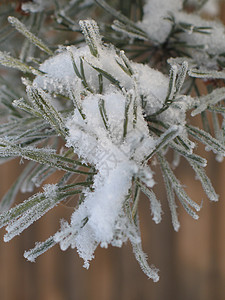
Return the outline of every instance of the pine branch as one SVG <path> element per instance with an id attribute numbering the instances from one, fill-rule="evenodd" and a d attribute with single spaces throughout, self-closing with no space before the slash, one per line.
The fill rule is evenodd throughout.
<path id="1" fill-rule="evenodd" d="M 28 30 L 24 24 L 20 22 L 17 18 L 13 17 L 8 17 L 8 21 L 21 33 L 31 42 L 43 51 L 50 55 L 53 55 L 53 52 L 38 38 Z"/>

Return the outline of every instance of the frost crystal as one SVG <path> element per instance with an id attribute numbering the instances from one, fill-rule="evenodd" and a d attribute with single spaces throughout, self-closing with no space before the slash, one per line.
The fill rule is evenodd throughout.
<path id="1" fill-rule="evenodd" d="M 78 31 L 78 23 L 85 38 L 87 46 L 74 42 L 66 42 L 53 53 L 54 47 L 48 46 L 27 28 L 38 29 L 48 4 L 43 1 L 38 0 L 21 5 L 23 9 L 32 13 L 43 12 L 33 19 L 35 26 L 27 26 L 15 17 L 9 17 L 8 20 L 18 32 L 27 38 L 20 59 L 14 58 L 6 52 L 0 52 L 0 63 L 23 72 L 22 84 L 24 89 L 18 99 L 19 93 L 7 88 L 5 82 L 0 88 L 1 104 L 9 113 L 8 122 L 0 124 L 0 150 L 1 162 L 16 157 L 31 160 L 4 198 L 1 204 L 0 227 L 6 226 L 5 242 L 12 239 L 62 201 L 69 201 L 72 197 L 76 202 L 70 221 L 62 220 L 60 229 L 44 242 L 36 243 L 35 247 L 24 254 L 27 259 L 32 261 L 57 243 L 63 251 L 74 247 L 84 262 L 84 267 L 88 268 L 98 246 L 106 248 L 110 245 L 120 247 L 127 241 L 131 242 L 135 256 L 145 274 L 154 281 L 159 281 L 158 270 L 148 265 L 147 258 L 142 249 L 138 210 L 141 191 L 147 196 L 153 221 L 157 224 L 161 222 L 163 209 L 160 200 L 153 190 L 155 184 L 153 168 L 159 166 L 165 186 L 174 230 L 178 232 L 180 225 L 178 218 L 176 200 L 180 202 L 189 215 L 196 219 L 202 205 L 191 199 L 187 194 L 181 182 L 174 173 L 172 167 L 177 167 L 181 156 L 189 163 L 210 201 L 218 201 L 218 196 L 204 170 L 207 163 L 206 159 L 194 153 L 196 144 L 189 137 L 201 142 L 221 160 L 225 154 L 224 96 L 225 88 L 221 85 L 214 86 L 216 79 L 222 81 L 225 77 L 221 67 L 224 63 L 224 26 L 218 22 L 204 20 L 197 14 L 188 14 L 185 9 L 190 4 L 197 10 L 203 3 L 193 5 L 192 1 L 172 0 L 150 0 L 145 2 L 142 20 L 135 22 L 114 9 L 102 0 L 95 1 L 117 19 L 113 25 L 117 30 L 114 39 L 132 51 L 141 53 L 140 57 L 150 50 L 153 68 L 146 64 L 134 62 L 127 57 L 124 51 L 104 42 L 96 22 L 92 20 L 82 20 L 77 23 L 70 18 L 70 11 L 76 10 L 80 13 L 87 8 L 93 7 L 93 1 L 80 1 L 72 0 L 61 6 L 55 2 L 57 7 L 54 18 L 59 25 L 73 31 Z M 48 177 L 59 169 L 62 175 L 57 183 L 44 185 L 43 190 L 13 208 L 9 209 L 18 191 L 26 192 L 42 185 Z M 34 46 L 42 53 L 38 64 L 36 58 L 25 59 L 27 48 Z M 186 116 L 188 111 L 189 118 L 198 114 L 202 117 L 203 129 L 193 126 Z M 204 80 L 208 94 L 201 97 L 196 78 Z M 174 160 L 170 164 L 168 150 L 174 154 Z M 209 123 L 207 118 L 208 112 L 213 113 Z M 169 70 L 166 69 L 166 59 L 169 64 Z M 209 129 L 211 122 L 214 130 Z M 140 9 L 136 2 L 135 9 Z M 191 96 L 194 89 L 196 96 Z M 126 41 L 125 34 L 129 37 Z"/>
<path id="2" fill-rule="evenodd" d="M 129 108 L 128 115 L 128 120 L 126 137 L 124 137 L 124 121 L 125 109 L 127 100 L 125 96 L 117 91 L 112 91 L 111 93 L 103 95 L 90 95 L 83 100 L 82 106 L 83 108 L 82 112 L 85 116 L 84 120 L 76 109 L 74 115 L 66 122 L 69 130 L 69 135 L 67 141 L 67 147 L 72 146 L 77 154 L 86 162 L 93 164 L 99 172 L 94 178 L 94 192 L 87 193 L 81 209 L 86 211 L 82 218 L 88 217 L 87 226 L 96 244 L 100 244 L 105 247 L 112 242 L 115 234 L 115 226 L 118 215 L 122 215 L 122 206 L 131 186 L 132 180 L 139 172 L 142 172 L 141 159 L 148 154 L 154 143 L 154 139 L 150 137 L 139 106 L 137 110 L 137 118 L 136 127 L 133 129 L 133 111 Z M 101 115 L 100 106 L 103 102 L 107 118 L 107 128 Z M 152 187 L 154 183 L 150 169 L 148 169 L 148 178 L 145 176 L 148 186 Z M 83 254 L 82 244 L 79 242 L 78 252 Z M 82 230 L 78 236 L 81 240 L 82 231 L 85 235 L 87 230 Z M 133 103 L 129 103 L 132 109 Z M 76 217 L 77 211 L 72 219 Z"/>
<path id="3" fill-rule="evenodd" d="M 171 13 L 177 15 L 175 14 L 181 10 L 183 4 L 183 0 L 165 0 L 161 1 L 155 0 L 146 1 L 144 8 L 144 16 L 142 21 L 138 23 L 139 26 L 145 31 L 146 31 L 150 39 L 158 43 L 164 43 L 167 38 L 172 28 L 172 25 L 168 19 Z"/>
<path id="4" fill-rule="evenodd" d="M 144 9 L 143 19 L 136 23 L 148 36 L 151 41 L 157 44 L 162 44 L 171 39 L 171 43 L 175 42 L 175 45 L 178 45 L 178 49 L 183 46 L 187 45 L 186 51 L 188 55 L 192 57 L 198 65 L 203 65 L 212 68 L 216 68 L 218 59 L 224 59 L 220 56 L 223 56 L 225 44 L 225 32 L 224 25 L 218 21 L 206 20 L 196 13 L 187 13 L 183 8 L 183 0 L 165 0 L 161 1 L 153 0 L 147 0 Z M 218 10 L 218 5 L 219 1 L 215 0 L 205 1 L 207 5 L 202 5 L 204 1 L 197 3 L 199 1 L 184 1 L 195 6 L 202 6 L 201 11 L 213 14 Z"/>
<path id="5" fill-rule="evenodd" d="M 119 247 L 128 237 L 132 239 L 131 235 L 123 228 L 118 227 L 119 224 L 125 223 L 123 206 L 131 188 L 134 178 L 139 177 L 148 187 L 152 188 L 154 184 L 152 171 L 145 163 L 144 159 L 154 152 L 154 147 L 163 147 L 170 135 L 173 139 L 179 132 L 178 127 L 173 127 L 158 140 L 150 135 L 143 113 L 154 114 L 162 107 L 168 92 L 169 79 L 157 70 L 152 69 L 147 66 L 131 62 L 130 67 L 131 74 L 126 73 L 122 67 L 124 64 L 123 53 L 119 56 L 113 48 L 102 46 L 98 40 L 95 49 L 97 56 L 86 47 L 80 48 L 70 47 L 43 63 L 40 68 L 45 74 L 41 76 L 37 76 L 34 83 L 50 92 L 60 92 L 73 98 L 75 107 L 74 113 L 66 120 L 66 126 L 68 130 L 67 147 L 72 147 L 84 163 L 93 164 L 98 172 L 94 177 L 93 191 L 86 190 L 84 201 L 74 213 L 71 218 L 71 224 L 64 223 L 59 233 L 54 236 L 55 242 L 59 242 L 63 251 L 69 247 L 76 247 L 80 256 L 84 259 L 86 268 L 93 257 L 93 253 L 98 244 L 106 248 L 110 243 Z M 184 122 L 184 115 L 177 113 L 176 117 L 172 112 L 177 110 L 185 112 L 186 108 L 176 102 L 176 107 L 162 117 L 172 124 L 179 124 Z M 161 205 L 156 199 L 153 192 L 149 192 L 154 221 L 158 223 L 161 219 Z M 98 93 L 97 71 L 104 73 L 102 94 Z M 77 91 L 84 92 L 86 87 L 90 92 L 81 99 Z M 141 100 L 137 94 L 141 94 L 145 104 Z M 85 225 L 81 226 L 82 220 L 86 220 Z M 112 82 L 117 86 L 113 87 Z M 81 74 L 85 74 L 85 79 Z"/>

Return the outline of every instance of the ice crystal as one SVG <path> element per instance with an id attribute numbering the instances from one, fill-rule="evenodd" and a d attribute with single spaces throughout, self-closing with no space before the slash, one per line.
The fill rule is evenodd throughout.
<path id="1" fill-rule="evenodd" d="M 5 82 L 0 88 L 1 104 L 12 114 L 5 123 L 0 125 L 0 157 L 5 161 L 18 156 L 31 161 L 3 199 L 1 205 L 0 226 L 6 226 L 7 232 L 3 240 L 8 241 L 23 231 L 60 202 L 79 194 L 77 203 L 69 221 L 62 220 L 60 229 L 52 236 L 24 254 L 27 259 L 32 261 L 57 243 L 63 251 L 74 247 L 84 262 L 84 267 L 88 268 L 98 246 L 106 248 L 110 245 L 120 247 L 129 240 L 133 248 L 134 254 L 145 274 L 154 281 L 159 281 L 158 270 L 148 265 L 147 258 L 142 249 L 138 215 L 138 209 L 141 191 L 149 200 L 151 217 L 156 224 L 161 222 L 163 209 L 160 200 L 153 190 L 155 184 L 153 168 L 155 162 L 160 167 L 166 190 L 174 230 L 178 231 L 180 226 L 176 201 L 178 200 L 190 216 L 197 220 L 201 204 L 196 202 L 189 197 L 182 184 L 173 171 L 180 161 L 180 156 L 184 157 L 191 167 L 209 199 L 217 202 L 218 197 L 204 169 L 207 163 L 206 159 L 194 153 L 196 145 L 190 137 L 204 144 L 207 150 L 212 150 L 220 160 L 225 156 L 224 121 L 224 87 L 208 88 L 208 95 L 200 96 L 196 78 L 204 79 L 206 84 L 210 84 L 210 79 L 224 79 L 224 72 L 220 70 L 224 55 L 224 26 L 216 21 L 205 21 L 198 13 L 188 14 L 185 10 L 185 5 L 190 5 L 192 1 L 173 0 L 163 1 L 149 0 L 144 4 L 142 21 L 134 22 L 101 0 L 95 0 L 98 4 L 116 18 L 113 27 L 117 31 L 115 35 L 121 43 L 121 34 L 128 37 L 130 45 L 149 47 L 152 55 L 167 52 L 171 55 L 178 54 L 183 57 L 168 58 L 168 69 L 165 68 L 167 56 L 164 62 L 158 61 L 155 69 L 147 64 L 134 62 L 127 57 L 124 51 L 104 42 L 97 24 L 94 20 L 81 20 L 77 23 L 68 16 L 70 10 L 92 6 L 92 1 L 71 1 L 56 10 L 54 17 L 57 23 L 74 31 L 78 31 L 78 23 L 86 41 L 78 46 L 66 42 L 56 50 L 48 46 L 15 17 L 8 17 L 9 22 L 38 50 L 43 52 L 40 56 L 40 65 L 34 57 L 29 65 L 24 60 L 27 44 L 24 45 L 23 54 L 18 59 L 5 52 L 0 52 L 0 63 L 23 72 L 22 84 L 24 89 L 19 97 L 11 88 L 8 92 Z M 58 169 L 64 174 L 56 184 L 44 185 L 43 190 L 32 196 L 17 206 L 10 208 L 18 191 L 27 192 L 41 186 L 50 175 Z M 48 4 L 43 1 L 38 0 L 22 4 L 22 9 L 31 13 L 44 12 Z M 192 116 L 201 115 L 204 129 L 193 126 L 187 118 L 187 111 Z M 207 110 L 212 112 L 212 121 L 215 135 L 211 135 L 206 114 Z M 170 149 L 174 154 L 174 161 L 170 163 L 166 153 Z M 196 91 L 196 96 L 191 96 L 192 89 Z M 217 117 L 217 113 L 221 115 L 221 119 Z"/>
<path id="2" fill-rule="evenodd" d="M 145 3 L 144 9 L 144 16 L 142 22 L 138 23 L 141 28 L 146 31 L 150 39 L 158 43 L 162 43 L 166 40 L 169 35 L 173 25 L 169 22 L 168 18 L 172 12 L 175 16 L 181 9 L 183 4 L 183 0 L 166 0 L 160 1 L 154 0 L 150 0 Z"/>

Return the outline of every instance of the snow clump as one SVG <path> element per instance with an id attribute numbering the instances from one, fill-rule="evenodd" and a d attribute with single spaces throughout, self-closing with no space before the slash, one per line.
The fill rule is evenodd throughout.
<path id="1" fill-rule="evenodd" d="M 59 243 L 63 251 L 69 247 L 76 248 L 79 254 L 84 260 L 84 266 L 88 267 L 97 246 L 106 247 L 110 244 L 119 247 L 128 239 L 137 244 L 141 242 L 139 234 L 126 213 L 124 205 L 129 199 L 129 192 L 132 186 L 132 182 L 137 179 L 142 181 L 147 187 L 152 188 L 154 184 L 153 173 L 147 163 L 149 155 L 153 152 L 157 144 L 161 143 L 164 136 L 158 138 L 150 134 L 145 116 L 151 114 L 157 113 L 163 106 L 168 92 L 169 78 L 158 71 L 153 69 L 146 65 L 131 62 L 125 57 L 123 51 L 119 52 L 111 46 L 97 45 L 98 56 L 93 55 L 88 47 L 77 48 L 72 46 L 61 50 L 58 54 L 44 62 L 39 68 L 45 75 L 36 77 L 34 84 L 50 93 L 61 93 L 74 101 L 75 110 L 64 120 L 68 133 L 66 140 L 68 147 L 72 147 L 83 162 L 92 165 L 97 173 L 93 177 L 93 189 L 86 188 L 84 200 L 74 212 L 71 217 L 71 223 L 63 222 L 61 229 L 54 237 L 55 242 Z M 169 130 L 181 134 L 179 125 L 184 123 L 184 114 L 176 114 L 176 119 L 170 111 L 171 116 L 165 112 L 161 114 L 160 118 L 165 118 L 166 123 L 172 126 Z M 161 219 L 161 206 L 155 198 L 152 208 L 154 222 L 159 223 Z M 185 112 L 185 108 L 180 106 L 178 98 L 174 112 L 179 108 Z M 100 87 L 98 76 L 102 76 L 102 86 Z"/>

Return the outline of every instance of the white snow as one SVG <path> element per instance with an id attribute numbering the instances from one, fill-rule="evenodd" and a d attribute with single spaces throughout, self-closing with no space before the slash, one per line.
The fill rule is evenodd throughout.
<path id="1" fill-rule="evenodd" d="M 149 136 L 147 126 L 143 118 L 141 110 L 139 105 L 137 112 L 137 120 L 136 127 L 133 129 L 133 105 L 131 103 L 128 115 L 127 134 L 124 139 L 123 135 L 124 117 L 126 101 L 125 96 L 117 91 L 112 91 L 111 93 L 103 95 L 90 95 L 83 100 L 83 109 L 86 119 L 82 119 L 77 109 L 75 110 L 74 115 L 68 119 L 67 124 L 69 131 L 69 136 L 67 140 L 67 146 L 72 146 L 74 150 L 84 161 L 95 165 L 98 172 L 94 179 L 94 192 L 87 192 L 82 208 L 78 208 L 86 211 L 82 218 L 88 217 L 88 221 L 85 226 L 94 238 L 94 242 L 106 248 L 109 243 L 114 243 L 113 239 L 115 232 L 115 226 L 118 216 L 122 214 L 122 207 L 132 183 L 132 178 L 140 172 L 145 179 L 149 186 L 153 186 L 154 182 L 150 168 L 144 170 L 140 163 L 144 156 L 149 154 L 154 146 L 154 138 Z M 81 235 L 86 233 L 86 229 L 82 229 L 78 235 L 80 243 L 75 245 L 82 257 L 87 261 L 91 259 L 93 252 L 87 256 L 81 245 Z M 104 101 L 109 127 L 106 129 L 99 110 L 99 102 L 100 98 Z M 77 215 L 77 210 L 71 218 L 71 226 Z M 123 243 L 117 240 L 118 245 Z"/>
<path id="2" fill-rule="evenodd" d="M 148 35 L 151 40 L 161 44 L 166 40 L 171 30 L 172 26 L 171 22 L 167 19 L 171 13 L 174 15 L 178 13 L 182 8 L 183 4 L 183 0 L 148 0 L 144 6 L 144 15 L 142 21 L 137 23 Z"/>
<path id="3" fill-rule="evenodd" d="M 219 11 L 220 7 L 219 5 L 221 1 L 222 0 L 209 0 L 201 7 L 200 12 L 202 13 L 206 13 L 207 15 L 214 16 L 218 16 Z M 187 3 L 195 6 L 200 4 L 204 1 L 200 0 L 187 0 Z"/>
<path id="4" fill-rule="evenodd" d="M 142 21 L 137 22 L 137 25 L 145 31 L 153 42 L 161 44 L 165 42 L 171 31 L 173 23 L 167 19 L 170 15 L 174 19 L 175 23 L 179 28 L 179 23 L 185 23 L 189 25 L 189 29 L 176 35 L 179 42 L 183 42 L 192 47 L 184 49 L 200 65 L 206 65 L 211 68 L 217 66 L 218 54 L 224 53 L 225 45 L 225 26 L 219 21 L 203 19 L 200 15 L 192 13 L 188 13 L 182 10 L 183 4 L 183 0 L 148 0 L 144 6 L 144 15 Z M 218 11 L 218 0 L 210 0 L 202 9 L 203 12 L 210 12 L 213 14 Z M 201 27 L 204 33 L 197 32 L 195 27 Z M 212 29 L 204 29 L 204 27 L 209 27 Z"/>
<path id="5" fill-rule="evenodd" d="M 220 9 L 220 2 L 224 1 L 225 0 L 220 1 L 222 0 L 208 0 L 204 6 L 202 7 L 201 12 L 205 13 L 211 16 L 218 16 Z"/>
<path id="6" fill-rule="evenodd" d="M 183 12 L 178 13 L 180 14 L 175 15 L 176 22 L 184 22 L 188 24 L 191 24 L 196 27 L 210 27 L 210 29 L 204 29 L 204 31 L 208 33 L 202 34 L 194 31 L 186 32 L 179 34 L 180 41 L 183 41 L 190 45 L 194 46 L 190 51 L 192 57 L 200 64 L 208 65 L 210 67 L 215 65 L 219 54 L 223 53 L 225 48 L 225 27 L 221 22 L 217 21 L 205 20 L 198 15 L 190 14 Z M 203 46 L 205 51 L 200 51 L 202 50 L 194 47 Z M 210 59 L 210 55 L 215 56 L 215 59 Z"/>
<path id="7" fill-rule="evenodd" d="M 140 238 L 137 232 L 128 221 L 123 206 L 128 199 L 133 180 L 137 177 L 150 189 L 154 184 L 153 173 L 144 158 L 151 154 L 157 144 L 162 142 L 155 137 L 151 136 L 144 116 L 157 112 L 163 105 L 167 96 L 169 83 L 168 77 L 146 65 L 130 62 L 131 74 L 126 73 L 122 68 L 126 68 L 124 61 L 124 53 L 119 53 L 113 47 L 102 45 L 98 41 L 95 45 L 98 54 L 93 56 L 87 46 L 79 48 L 71 47 L 64 49 L 53 57 L 47 60 L 40 66 L 40 70 L 45 72 L 45 76 L 37 76 L 33 83 L 51 93 L 61 93 L 72 99 L 75 107 L 74 111 L 67 117 L 66 126 L 68 130 L 67 146 L 73 148 L 75 153 L 86 163 L 93 165 L 98 173 L 94 177 L 93 191 L 86 190 L 84 200 L 74 212 L 71 218 L 71 223 L 63 222 L 61 229 L 54 237 L 55 242 L 59 243 L 62 250 L 76 247 L 79 254 L 84 260 L 85 267 L 89 267 L 89 262 L 94 256 L 94 252 L 97 246 L 106 247 L 110 244 L 120 247 L 128 238 L 136 243 L 140 243 Z M 188 98 L 179 97 L 175 105 L 162 114 L 163 121 L 171 125 L 173 130 L 180 124 L 184 125 L 186 109 L 189 103 Z M 155 222 L 161 222 L 161 205 L 151 193 L 151 208 Z M 103 77 L 103 91 L 99 95 L 99 83 L 98 78 L 99 72 L 95 69 L 100 69 L 103 73 L 111 75 L 116 84 L 112 84 L 110 80 Z M 82 73 L 80 63 L 82 59 L 85 77 L 85 83 L 90 91 L 82 83 L 82 79 L 76 73 L 73 66 L 73 59 L 76 65 L 78 72 Z M 177 134 L 182 134 L 178 129 Z"/>
<path id="8" fill-rule="evenodd" d="M 91 88 L 96 91 L 98 88 L 98 74 L 88 63 L 103 70 L 111 75 L 120 82 L 121 86 L 127 89 L 133 88 L 133 78 L 126 74 L 117 63 L 118 60 L 122 65 L 124 64 L 120 57 L 116 53 L 115 49 L 111 48 L 107 48 L 99 49 L 99 57 L 97 58 L 93 57 L 90 52 L 88 45 L 77 49 L 74 45 L 65 49 L 61 50 L 61 52 L 45 61 L 40 67 L 40 71 L 44 71 L 45 75 L 36 77 L 34 81 L 37 85 L 51 92 L 60 92 L 63 94 L 67 94 L 68 86 L 73 87 L 77 85 L 77 77 L 74 70 L 71 57 L 71 52 L 78 68 L 80 71 L 80 58 L 83 58 L 83 63 L 86 80 Z M 168 78 L 160 72 L 151 68 L 147 65 L 139 64 L 131 62 L 131 66 L 135 74 L 135 79 L 137 82 L 137 86 L 140 92 L 145 98 L 148 97 L 149 105 L 153 100 L 154 104 L 154 108 L 157 107 L 156 102 L 160 106 L 166 95 L 168 84 Z M 109 81 L 103 77 L 103 83 L 104 91 L 108 89 L 109 85 Z"/>
<path id="9" fill-rule="evenodd" d="M 195 144 L 188 140 L 186 128 L 186 111 L 192 107 L 192 116 L 202 112 L 210 105 L 214 105 L 223 100 L 225 88 L 215 89 L 211 94 L 194 99 L 190 96 L 182 95 L 182 89 L 188 69 L 188 63 L 181 58 L 173 58 L 169 60 L 171 67 L 169 77 L 147 65 L 131 62 L 125 56 L 124 52 L 103 44 L 95 21 L 87 20 L 79 22 L 88 45 L 78 48 L 74 46 L 59 49 L 53 56 L 40 65 L 40 71 L 33 82 L 23 79 L 26 86 L 29 103 L 39 110 L 37 93 L 46 102 L 45 117 L 50 124 L 56 124 L 50 119 L 53 115 L 66 140 L 66 147 L 71 148 L 81 161 L 93 167 L 93 184 L 82 191 L 84 197 L 72 214 L 70 222 L 62 221 L 60 230 L 44 244 L 36 245 L 33 252 L 28 252 L 24 255 L 32 260 L 45 249 L 40 248 L 45 244 L 46 249 L 56 243 L 60 244 L 61 249 L 76 248 L 86 267 L 93 258 L 95 249 L 99 245 L 106 248 L 110 245 L 120 247 L 129 239 L 132 244 L 135 255 L 145 273 L 156 282 L 158 278 L 157 270 L 149 267 L 145 255 L 142 250 L 136 210 L 138 203 L 138 194 L 140 189 L 148 196 L 153 220 L 157 223 L 161 222 L 162 209 L 160 203 L 151 189 L 155 183 L 152 170 L 147 163 L 157 151 L 167 191 L 174 229 L 178 231 L 180 226 L 176 210 L 175 193 L 186 210 L 196 220 L 198 215 L 192 210 L 200 211 L 201 206 L 189 198 L 180 182 L 175 176 L 164 154 L 168 150 L 162 148 L 179 135 L 180 145 L 174 142 L 170 145 L 180 154 L 187 157 L 210 200 L 215 202 L 218 198 L 200 163 L 204 165 L 204 160 L 197 156 L 191 156 Z M 144 18 L 138 24 L 155 44 L 163 44 L 170 34 L 173 24 L 168 18 L 172 17 L 176 25 L 181 31 L 177 33 L 178 41 L 192 46 L 188 50 L 194 60 L 190 60 L 196 68 L 195 60 L 199 65 L 207 60 L 207 66 L 215 67 L 219 56 L 225 50 L 225 30 L 223 25 L 216 21 L 205 21 L 198 14 L 192 15 L 182 11 L 183 0 L 148 0 L 144 7 Z M 31 197 L 20 206 L 16 215 L 12 209 L 2 217 L 2 224 L 7 224 L 4 240 L 7 241 L 19 234 L 57 204 L 63 196 L 58 185 L 44 185 L 44 192 Z M 196 134 L 201 136 L 208 149 L 220 154 L 224 152 L 224 147 L 207 133 L 199 129 Z M 26 151 L 33 148 L 16 146 L 12 147 L 11 142 L 3 139 L 4 155 L 15 154 L 16 152 L 26 158 Z M 56 108 L 58 104 L 55 100 L 60 93 L 72 102 L 74 107 L 69 113 L 65 110 L 58 113 Z M 23 9 L 33 12 L 42 12 L 48 4 L 41 0 L 37 0 L 32 3 L 23 4 Z M 45 169 L 37 171 L 33 183 L 38 184 Z M 65 10 L 69 9 L 75 0 L 71 0 Z M 189 68 L 189 72 L 194 78 L 195 70 Z M 28 187 L 26 180 L 22 186 L 22 190 Z M 196 130 L 189 125 L 190 133 Z M 8 218 L 14 215 L 14 219 L 10 222 Z M 173 165 L 179 164 L 177 157 Z M 209 77 L 211 73 L 207 73 L 203 76 Z M 52 154 L 46 148 L 46 154 Z M 187 145 L 184 150 L 181 144 Z M 200 49 L 204 44 L 204 52 Z M 34 149 L 37 153 L 41 149 Z M 198 30 L 205 31 L 201 34 Z M 216 3 L 211 1 L 211 5 Z"/>

